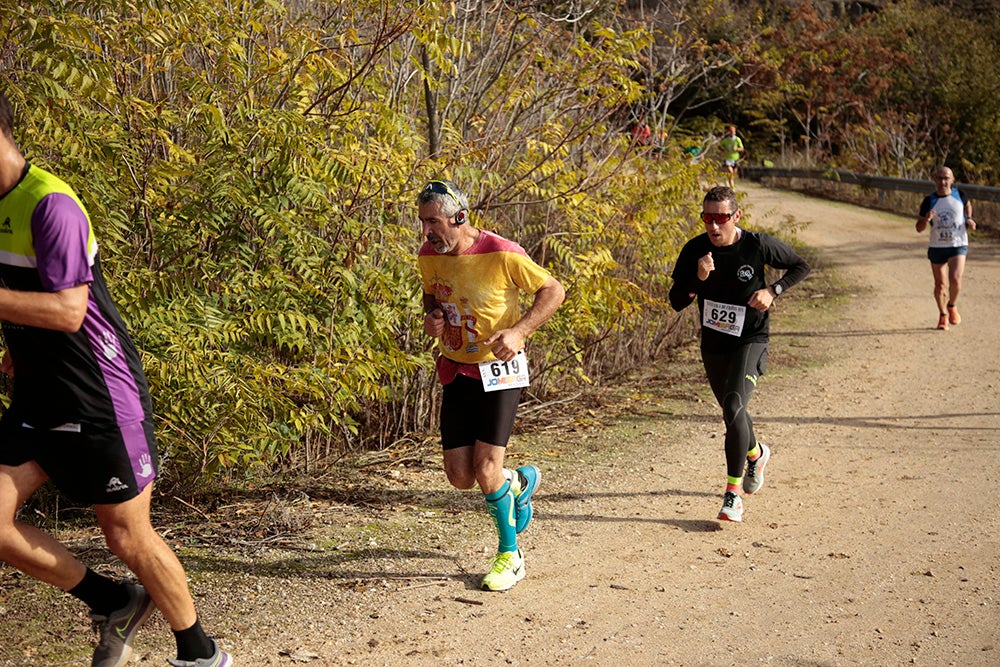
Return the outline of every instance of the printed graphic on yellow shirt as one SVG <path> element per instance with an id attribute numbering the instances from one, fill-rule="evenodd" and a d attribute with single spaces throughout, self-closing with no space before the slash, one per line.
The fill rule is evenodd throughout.
<path id="1" fill-rule="evenodd" d="M 447 358 L 458 363 L 473 364 L 495 359 L 490 348 L 482 343 L 496 332 L 513 326 L 520 317 L 519 293 L 535 294 L 549 277 L 549 273 L 533 262 L 518 245 L 483 230 L 478 240 L 469 251 L 457 256 L 439 255 L 428 242 L 424 244 L 418 257 L 424 292 L 433 296 L 445 319 L 445 330 L 440 340 L 440 350 Z"/>
<path id="2" fill-rule="evenodd" d="M 445 332 L 443 338 L 444 347 L 450 351 L 464 350 L 469 353 L 477 352 L 479 348 L 477 343 L 478 333 L 476 326 L 477 319 L 469 307 L 467 299 L 463 299 L 458 303 L 440 303 L 445 316 Z"/>

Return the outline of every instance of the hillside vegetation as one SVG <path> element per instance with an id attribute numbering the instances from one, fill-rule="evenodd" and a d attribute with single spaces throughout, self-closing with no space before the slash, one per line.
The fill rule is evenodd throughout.
<path id="1" fill-rule="evenodd" d="M 413 199 L 428 178 L 450 177 L 472 192 L 474 223 L 514 238 L 568 287 L 568 301 L 530 345 L 535 371 L 528 401 L 542 401 L 621 376 L 692 333 L 664 301 L 672 260 L 695 227 L 701 184 L 715 177 L 713 160 L 694 161 L 682 149 L 716 136 L 725 122 L 739 123 L 753 155 L 921 178 L 936 161 L 959 160 L 964 177 L 988 181 L 1000 159 L 995 141 L 999 120 L 997 19 L 966 20 L 961 13 L 903 2 L 857 18 L 808 3 L 668 2 L 599 2 L 582 11 L 576 3 L 310 2 L 299 0 L 131 0 L 0 2 L 0 83 L 18 110 L 18 140 L 32 162 L 54 171 L 77 189 L 95 222 L 109 283 L 142 351 L 153 392 L 167 484 L 194 492 L 211 483 L 242 483 L 264 474 L 312 472 L 335 460 L 434 431 L 437 395 L 430 342 L 419 329 L 420 298 L 414 256 L 420 240 Z M 650 144 L 636 144 L 629 130 L 640 119 L 654 128 Z"/>

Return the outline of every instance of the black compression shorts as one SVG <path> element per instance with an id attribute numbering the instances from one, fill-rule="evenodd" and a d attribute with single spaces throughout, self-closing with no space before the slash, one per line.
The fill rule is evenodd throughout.
<path id="1" fill-rule="evenodd" d="M 444 386 L 440 420 L 442 445 L 445 450 L 474 445 L 477 440 L 505 448 L 512 432 L 522 388 L 485 392 L 481 381 L 458 374 L 452 382 Z"/>

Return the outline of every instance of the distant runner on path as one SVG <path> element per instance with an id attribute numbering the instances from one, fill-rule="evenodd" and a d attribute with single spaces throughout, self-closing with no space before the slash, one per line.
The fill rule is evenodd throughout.
<path id="1" fill-rule="evenodd" d="M 744 152 L 744 147 L 742 141 L 736 134 L 736 128 L 733 124 L 726 127 L 726 134 L 720 142 L 720 146 L 723 153 L 724 165 L 724 169 L 727 173 L 727 181 L 730 188 L 735 188 L 735 180 L 738 169 L 737 165 Z"/>
<path id="2" fill-rule="evenodd" d="M 701 315 L 701 350 L 703 363 L 711 388 L 722 410 L 726 427 L 725 448 L 727 467 L 727 480 L 722 507 L 718 515 L 720 521 L 742 521 L 743 505 L 741 493 L 752 494 L 763 488 L 765 468 L 770 458 L 770 447 L 756 440 L 752 420 L 747 410 L 750 397 L 759 379 L 765 373 L 769 338 L 769 307 L 786 290 L 804 279 L 810 270 L 809 264 L 787 244 L 767 234 L 746 232 L 737 226 L 742 214 L 735 192 L 729 187 L 717 186 L 705 194 L 701 216 L 707 231 L 687 242 L 681 251 L 672 274 L 673 283 L 669 295 L 671 306 L 678 311 L 685 309 L 696 297 Z M 770 286 L 765 283 L 765 265 L 785 271 L 784 275 Z"/>
<path id="3" fill-rule="evenodd" d="M 930 225 L 930 236 L 927 256 L 930 261 L 934 280 L 934 296 L 938 306 L 939 314 L 937 329 L 947 331 L 950 325 L 958 325 L 961 321 L 957 306 L 968 249 L 968 230 L 976 230 L 976 224 L 972 217 L 972 205 L 964 193 L 953 187 L 955 180 L 952 169 L 942 166 L 934 173 L 935 192 L 926 196 L 921 204 L 915 228 L 920 234 Z M 948 285 L 946 294 L 945 281 Z"/>

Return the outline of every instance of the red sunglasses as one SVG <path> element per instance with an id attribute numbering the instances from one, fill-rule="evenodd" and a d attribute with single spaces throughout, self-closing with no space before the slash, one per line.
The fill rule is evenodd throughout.
<path id="1" fill-rule="evenodd" d="M 713 223 L 721 226 L 730 220 L 735 214 L 735 212 L 729 213 L 710 213 L 702 211 L 701 218 L 704 223 L 707 224 Z"/>

